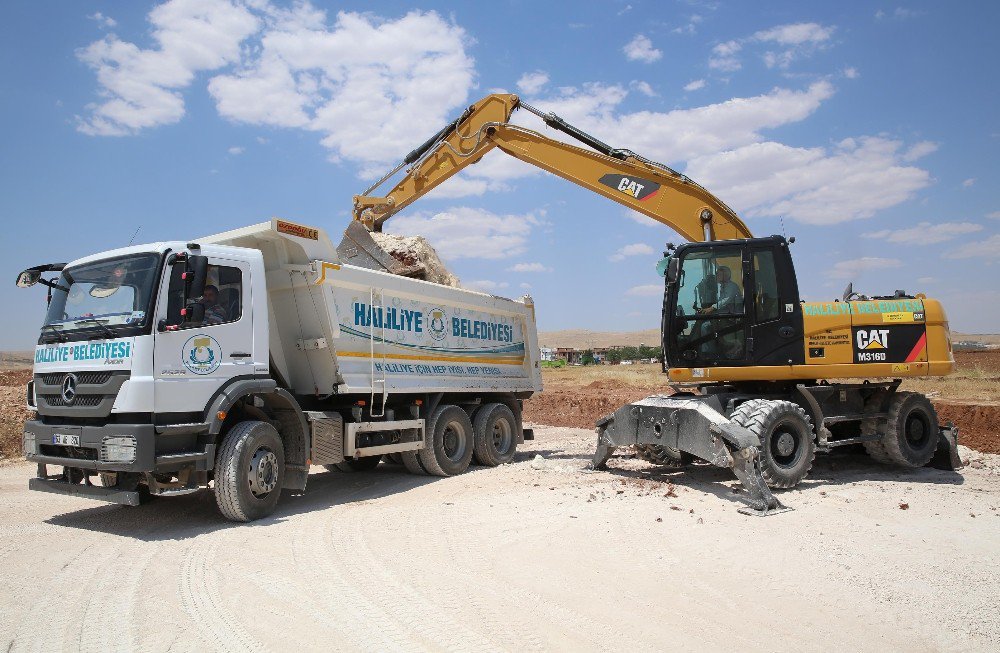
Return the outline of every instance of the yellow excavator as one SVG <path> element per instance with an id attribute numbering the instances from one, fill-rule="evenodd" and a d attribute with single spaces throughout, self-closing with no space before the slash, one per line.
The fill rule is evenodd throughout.
<path id="1" fill-rule="evenodd" d="M 749 491 L 749 514 L 768 514 L 781 507 L 768 488 L 791 488 L 807 476 L 816 452 L 859 443 L 878 462 L 916 468 L 930 463 L 953 470 L 959 466 L 956 428 L 940 426 L 933 405 L 924 395 L 898 390 L 903 378 L 948 375 L 955 367 L 947 318 L 940 301 L 899 290 L 886 296 L 864 296 L 848 288 L 841 299 L 830 302 L 801 302 L 788 240 L 781 236 L 754 238 L 745 223 L 724 202 L 683 174 L 625 149 L 614 148 L 552 114 L 538 110 L 509 93 L 485 96 L 415 150 L 364 193 L 354 197 L 353 220 L 338 251 L 345 262 L 419 275 L 419 266 L 404 265 L 379 248 L 368 232 L 379 231 L 390 217 L 496 148 L 668 225 L 691 242 L 668 246 L 658 267 L 665 279 L 661 330 L 664 368 L 674 392 L 631 403 L 597 421 L 598 445 L 592 466 L 602 468 L 617 447 L 634 447 L 640 457 L 660 465 L 683 466 L 694 457 L 733 469 Z M 509 122 L 517 108 L 535 114 L 548 126 L 588 146 L 581 148 Z M 372 194 L 405 168 L 401 180 L 383 197 Z"/>

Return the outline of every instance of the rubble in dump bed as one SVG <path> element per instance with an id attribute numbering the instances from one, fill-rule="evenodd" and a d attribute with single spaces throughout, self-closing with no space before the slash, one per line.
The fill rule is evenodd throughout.
<path id="1" fill-rule="evenodd" d="M 381 232 L 376 232 L 371 234 L 377 244 L 399 262 L 408 267 L 418 263 L 422 264 L 426 271 L 425 280 L 443 285 L 457 288 L 461 287 L 458 278 L 449 271 L 435 250 L 423 236 L 403 236 Z"/>

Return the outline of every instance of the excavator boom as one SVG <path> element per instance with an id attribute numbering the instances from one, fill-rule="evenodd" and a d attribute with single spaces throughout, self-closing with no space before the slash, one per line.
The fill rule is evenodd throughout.
<path id="1" fill-rule="evenodd" d="M 749 229 L 733 211 L 704 187 L 664 165 L 646 159 L 628 150 L 615 149 L 554 115 L 522 103 L 516 94 L 493 94 L 472 105 L 465 113 L 407 156 L 401 164 L 354 201 L 354 217 L 370 230 L 379 231 L 386 220 L 495 148 L 626 206 L 670 227 L 690 241 L 724 240 L 751 237 Z M 510 122 L 513 112 L 520 107 L 538 116 L 549 126 L 587 145 L 588 149 L 569 144 Z M 379 186 L 405 166 L 409 166 L 405 175 L 384 197 L 371 195 Z"/>

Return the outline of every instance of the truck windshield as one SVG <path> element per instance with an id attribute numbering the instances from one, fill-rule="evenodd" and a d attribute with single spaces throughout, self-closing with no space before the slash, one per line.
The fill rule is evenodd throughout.
<path id="1" fill-rule="evenodd" d="M 120 257 L 75 266 L 64 269 L 54 288 L 45 321 L 46 331 L 62 333 L 79 329 L 104 329 L 109 335 L 118 335 L 116 328 L 123 325 L 138 326 L 146 323 L 153 289 L 156 284 L 160 256 L 150 253 Z"/>

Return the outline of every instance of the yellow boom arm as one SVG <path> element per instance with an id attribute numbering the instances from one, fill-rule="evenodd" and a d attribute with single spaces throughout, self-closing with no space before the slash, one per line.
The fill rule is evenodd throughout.
<path id="1" fill-rule="evenodd" d="M 692 242 L 752 237 L 749 229 L 729 207 L 706 189 L 680 173 L 628 151 L 615 149 L 570 125 L 554 114 L 546 114 L 520 101 L 517 95 L 493 94 L 472 105 L 464 114 L 406 157 L 403 162 L 363 194 L 354 197 L 354 217 L 370 230 L 379 231 L 386 220 L 464 168 L 479 161 L 490 150 L 497 148 L 516 158 L 541 168 L 648 216 L 672 228 Z M 590 146 L 592 150 L 570 145 L 509 122 L 512 112 L 521 107 L 539 116 L 551 127 L 564 132 Z M 384 198 L 369 194 L 405 166 L 409 166 L 405 175 Z"/>

